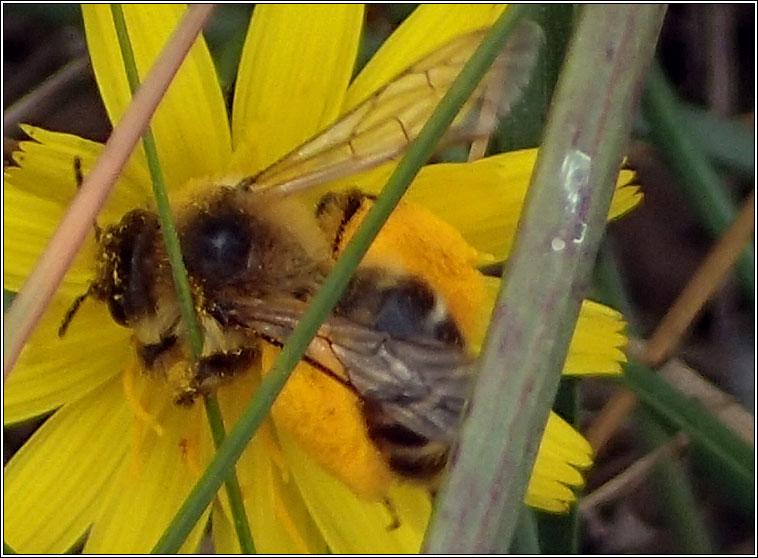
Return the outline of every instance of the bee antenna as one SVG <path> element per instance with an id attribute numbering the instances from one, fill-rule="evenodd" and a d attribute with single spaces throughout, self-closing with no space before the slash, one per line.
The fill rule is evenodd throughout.
<path id="1" fill-rule="evenodd" d="M 58 329 L 58 337 L 63 338 L 73 318 L 83 302 L 87 298 L 93 293 L 93 288 L 91 287 L 84 293 L 76 298 L 68 309 Z"/>
<path id="2" fill-rule="evenodd" d="M 74 168 L 75 180 L 77 189 L 81 189 L 83 182 L 82 162 L 80 156 L 74 156 Z"/>
<path id="3" fill-rule="evenodd" d="M 75 181 L 77 189 L 80 190 L 82 186 L 84 179 L 82 168 L 82 161 L 80 156 L 74 156 L 73 165 L 74 163 L 74 169 Z M 96 219 L 93 222 L 93 227 L 96 240 L 99 244 L 101 236 L 101 229 L 98 224 Z"/>

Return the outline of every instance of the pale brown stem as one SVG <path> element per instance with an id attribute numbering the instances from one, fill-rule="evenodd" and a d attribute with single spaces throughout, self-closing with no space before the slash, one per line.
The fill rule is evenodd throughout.
<path id="1" fill-rule="evenodd" d="M 692 322 L 707 301 L 719 287 L 754 232 L 754 192 L 750 193 L 734 221 L 710 252 L 675 302 L 661 321 L 645 347 L 644 351 L 639 360 L 650 367 L 658 367 L 671 355 Z M 586 431 L 586 436 L 597 454 L 602 450 L 618 428 L 626 416 L 635 406 L 637 399 L 634 393 L 624 388 L 619 388 Z"/>
<path id="2" fill-rule="evenodd" d="M 584 515 L 597 507 L 625 496 L 640 484 L 658 461 L 674 452 L 678 451 L 686 445 L 688 440 L 685 434 L 680 433 L 667 444 L 656 449 L 642 457 L 616 476 L 583 498 L 579 505 L 579 512 Z"/>
<path id="3" fill-rule="evenodd" d="M 75 81 L 82 77 L 89 64 L 89 59 L 85 56 L 72 60 L 38 86 L 8 107 L 3 116 L 4 135 L 11 135 L 19 123 L 27 117 L 28 113 L 40 105 L 47 102 Z"/>
<path id="4" fill-rule="evenodd" d="M 12 369 L 27 339 L 40 319 L 91 227 L 92 222 L 104 204 L 110 191 L 148 124 L 157 106 L 213 9 L 214 5 L 195 5 L 189 8 L 156 61 L 123 117 L 112 133 L 95 165 L 87 176 L 50 242 L 5 316 L 4 357 L 4 381 Z"/>

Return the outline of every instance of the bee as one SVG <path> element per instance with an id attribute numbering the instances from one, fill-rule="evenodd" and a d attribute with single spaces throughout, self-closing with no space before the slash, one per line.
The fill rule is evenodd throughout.
<path id="1" fill-rule="evenodd" d="M 165 375 L 183 362 L 185 373 L 172 379 L 177 405 L 190 405 L 200 396 L 211 394 L 219 385 L 249 369 L 259 360 L 262 344 L 282 345 L 334 264 L 346 228 L 372 197 L 355 190 L 326 193 L 312 211 L 300 205 L 295 194 L 398 158 L 415 137 L 488 29 L 481 29 L 456 38 L 414 64 L 329 127 L 255 176 L 221 180 L 207 187 L 202 194 L 173 205 L 179 240 L 204 341 L 201 357 L 193 364 L 175 291 L 157 213 L 151 208 L 132 209 L 118 223 L 95 229 L 99 250 L 95 276 L 87 292 L 74 301 L 58 331 L 62 337 L 80 305 L 88 297 L 105 303 L 115 322 L 132 330 L 139 362 L 147 374 Z M 426 482 L 437 477 L 446 464 L 464 409 L 475 359 L 445 301 L 422 276 L 362 264 L 350 282 L 346 292 L 309 347 L 304 360 L 354 392 L 359 399 L 368 434 L 395 474 Z M 528 81 L 542 41 L 541 28 L 527 21 L 516 29 L 487 76 L 448 131 L 444 139 L 451 143 L 489 135 L 496 119 L 476 118 L 486 111 L 501 115 L 508 111 Z M 494 99 L 491 84 L 504 84 Z"/>

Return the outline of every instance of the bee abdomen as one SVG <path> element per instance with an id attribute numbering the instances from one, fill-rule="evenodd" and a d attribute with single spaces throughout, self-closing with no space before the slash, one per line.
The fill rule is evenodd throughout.
<path id="1" fill-rule="evenodd" d="M 369 435 L 374 441 L 386 443 L 390 445 L 405 448 L 415 448 L 422 447 L 430 442 L 427 438 L 399 424 L 373 424 L 369 423 Z"/>
<path id="2" fill-rule="evenodd" d="M 420 480 L 432 481 L 444 470 L 449 456 L 449 447 L 444 448 L 440 447 L 424 453 L 412 453 L 404 452 L 390 453 L 389 458 L 389 464 L 391 469 L 400 476 Z"/>
<path id="3" fill-rule="evenodd" d="M 381 412 L 379 407 L 370 403 L 365 403 L 364 410 L 369 436 L 375 444 L 385 456 L 391 469 L 400 476 L 420 480 L 433 480 L 445 467 L 449 453 L 449 445 L 438 441 L 433 441 L 401 424 L 394 422 Z"/>

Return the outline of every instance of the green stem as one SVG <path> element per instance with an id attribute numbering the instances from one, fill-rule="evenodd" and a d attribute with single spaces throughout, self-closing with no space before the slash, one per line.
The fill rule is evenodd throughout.
<path id="1" fill-rule="evenodd" d="M 753 505 L 754 458 L 752 447 L 700 404 L 683 394 L 649 368 L 635 361 L 631 361 L 626 365 L 621 381 L 627 388 L 635 392 L 642 402 L 672 424 L 686 432 L 694 445 L 707 451 L 718 463 L 718 467 L 714 467 L 712 473 L 714 477 L 721 477 L 749 500 L 749 508 Z M 599 296 L 608 304 L 621 310 L 629 324 L 628 329 L 634 335 L 639 329 L 636 314 L 624 286 L 610 244 L 603 246 L 596 271 Z"/>
<path id="2" fill-rule="evenodd" d="M 535 514 L 539 531 L 539 538 L 542 550 L 545 554 L 578 554 L 579 550 L 580 527 L 579 514 L 575 503 L 566 514 L 561 514 L 539 511 Z M 579 424 L 580 405 L 579 396 L 579 379 L 575 377 L 569 377 L 563 376 L 553 406 L 553 410 L 568 422 L 578 428 Z"/>
<path id="3" fill-rule="evenodd" d="M 153 189 L 167 251 L 183 319 L 188 335 L 189 343 L 195 359 L 201 357 L 203 344 L 202 334 L 197 319 L 186 269 L 182 256 L 179 238 L 172 219 L 170 203 L 166 192 L 165 181 L 152 131 L 148 127 L 143 138 L 143 145 L 152 181 Z M 138 72 L 121 5 L 113 3 L 111 10 L 124 62 L 127 77 L 132 96 L 140 84 Z"/>
<path id="4" fill-rule="evenodd" d="M 567 45 L 573 31 L 574 13 L 578 8 L 571 4 L 541 4 L 532 9 L 534 21 L 540 25 L 545 33 L 546 43 L 533 73 L 533 78 L 526 87 L 520 99 L 509 113 L 500 123 L 496 137 L 497 152 L 507 152 L 520 149 L 537 147 L 540 143 L 546 119 L 547 112 L 566 52 Z"/>
<path id="5" fill-rule="evenodd" d="M 689 434 L 692 450 L 701 450 L 709 459 L 708 474 L 720 478 L 732 494 L 737 494 L 744 508 L 753 510 L 752 500 L 754 476 L 752 449 L 742 440 L 699 404 L 682 394 L 654 372 L 636 361 L 625 364 L 622 382 L 628 389 L 633 390 L 647 408 L 639 417 L 643 435 L 652 446 L 662 445 L 660 425 L 653 424 L 651 412 Z M 697 533 L 692 539 L 684 542 L 685 546 L 693 545 L 689 550 L 707 554 L 710 543 L 706 535 L 706 524 L 694 509 L 696 499 L 693 495 L 692 483 L 686 471 L 680 466 L 670 463 L 655 470 L 656 482 L 660 485 L 669 487 L 658 490 L 664 495 L 660 500 L 668 520 L 680 534 L 688 532 Z M 605 242 L 596 267 L 596 282 L 600 297 L 609 304 L 621 310 L 629 324 L 628 329 L 633 335 L 638 329 L 636 314 L 621 279 L 610 242 Z"/>
<path id="6" fill-rule="evenodd" d="M 723 117 L 699 107 L 686 102 L 680 99 L 678 103 L 681 115 L 685 122 L 688 129 L 698 131 L 697 135 L 692 137 L 707 156 L 718 168 L 738 176 L 743 179 L 752 181 L 755 175 L 754 159 L 755 143 L 752 127 L 746 122 L 742 122 L 736 117 Z M 650 140 L 650 126 L 644 117 L 640 117 L 635 124 L 635 135 L 646 140 Z"/>
<path id="7" fill-rule="evenodd" d="M 522 504 L 522 508 L 517 527 L 510 545 L 510 553 L 515 554 L 541 554 L 538 527 L 534 511 L 528 506 Z"/>
<path id="8" fill-rule="evenodd" d="M 203 336 L 196 315 L 186 268 L 184 264 L 179 238 L 172 219 L 170 203 L 166 192 L 165 181 L 152 131 L 148 127 L 143 137 L 143 144 L 149 169 L 167 252 L 183 320 L 195 362 L 202 356 Z M 243 554 L 256 553 L 251 532 L 245 510 L 244 503 L 236 473 L 232 469 L 226 477 L 226 486 L 235 528 Z M 115 4 L 110 6 L 130 89 L 132 96 L 140 84 L 139 76 L 121 4 Z M 215 446 L 219 448 L 225 437 L 225 430 L 219 405 L 214 397 L 206 396 L 205 407 Z"/>
<path id="9" fill-rule="evenodd" d="M 498 20 L 489 35 L 469 60 L 403 158 L 333 269 L 314 298 L 280 353 L 269 372 L 265 375 L 257 392 L 195 486 L 152 552 L 162 554 L 176 552 L 186 538 L 219 487 L 220 481 L 233 467 L 248 442 L 267 415 L 270 408 L 293 368 L 299 362 L 319 327 L 333 309 L 376 235 L 419 170 L 432 154 L 440 138 L 500 52 L 515 22 L 511 16 Z M 521 10 L 517 7 L 507 10 L 506 14 L 514 14 Z"/>
<path id="10" fill-rule="evenodd" d="M 653 478 L 660 504 L 667 510 L 666 518 L 677 538 L 681 551 L 688 554 L 712 554 L 713 550 L 705 523 L 698 509 L 698 504 L 690 485 L 689 476 L 675 456 L 669 451 L 666 456 L 656 462 L 653 471 Z M 672 439 L 659 424 L 649 411 L 641 408 L 636 414 L 642 437 L 650 452 L 669 443 Z"/>
<path id="11" fill-rule="evenodd" d="M 543 142 L 536 164 L 519 227 L 479 363 L 476 383 L 446 484 L 442 488 L 425 547 L 427 553 L 491 553 L 499 541 L 512 539 L 542 434 L 557 390 L 565 357 L 578 315 L 584 289 L 605 225 L 614 185 L 631 128 L 638 91 L 652 56 L 666 6 L 618 5 L 584 5 L 553 99 Z"/>
<path id="12" fill-rule="evenodd" d="M 734 202 L 730 198 L 723 182 L 711 164 L 700 144 L 695 139 L 695 134 L 683 115 L 676 95 L 660 67 L 656 64 L 651 69 L 643 98 L 643 108 L 646 120 L 650 127 L 650 135 L 673 170 L 679 175 L 681 184 L 704 226 L 714 238 L 718 238 L 732 222 L 736 214 Z M 754 300 L 754 274 L 753 247 L 749 246 L 744 250 L 735 266 L 735 270 L 747 294 Z"/>
<path id="13" fill-rule="evenodd" d="M 245 508 L 240 486 L 234 469 L 227 477 L 225 483 L 233 522 L 242 554 L 256 554 L 255 546 Z M 208 395 L 205 399 L 205 408 L 215 446 L 217 450 L 222 444 L 226 436 L 221 409 L 216 397 Z"/>

